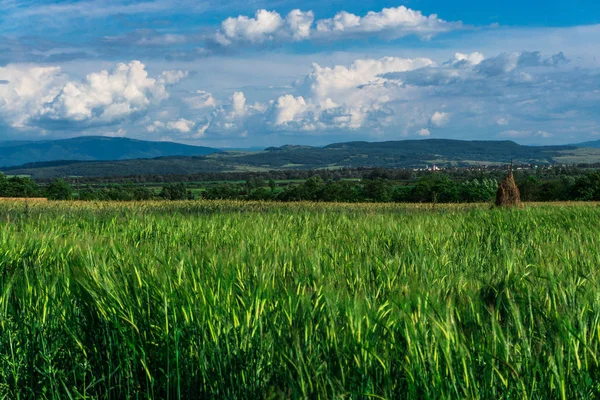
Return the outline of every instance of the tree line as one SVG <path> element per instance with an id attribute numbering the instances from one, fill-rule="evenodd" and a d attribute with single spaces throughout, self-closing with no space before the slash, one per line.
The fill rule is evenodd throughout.
<path id="1" fill-rule="evenodd" d="M 438 202 L 442 203 L 461 202 L 484 202 L 493 200 L 497 186 L 497 181 L 492 179 L 474 180 L 458 183 L 452 180 L 447 175 L 437 174 L 421 178 L 414 184 L 398 184 L 383 178 L 366 179 L 358 181 L 341 180 L 337 181 L 325 181 L 318 176 L 312 177 L 299 184 L 289 184 L 278 190 L 277 184 L 272 180 L 266 184 L 261 180 L 257 179 L 248 181 L 244 185 L 224 184 L 215 185 L 207 188 L 202 197 L 208 199 L 217 199 L 295 201 L 354 202 Z"/>
<path id="2" fill-rule="evenodd" d="M 72 186 L 81 185 L 134 184 L 140 185 L 145 184 L 189 183 L 222 181 L 235 182 L 257 179 L 281 181 L 286 180 L 304 180 L 317 176 L 326 181 L 335 181 L 345 179 L 370 179 L 381 178 L 393 181 L 413 181 L 421 177 L 436 173 L 428 170 L 407 168 L 353 167 L 335 169 L 299 169 L 277 170 L 254 172 L 246 171 L 210 172 L 183 174 L 151 174 L 124 176 L 105 176 L 99 177 L 89 176 L 63 178 Z M 532 175 L 543 181 L 564 176 L 580 176 L 591 170 L 570 166 L 545 166 L 537 167 L 529 165 L 515 165 L 515 177 L 523 179 Z M 459 181 L 488 178 L 500 180 L 506 174 L 506 166 L 500 165 L 493 165 L 485 167 L 477 166 L 469 168 L 462 167 L 444 168 L 443 174 L 448 175 L 451 179 Z M 55 179 L 39 178 L 35 181 L 45 186 Z"/>
<path id="3" fill-rule="evenodd" d="M 45 197 L 52 200 L 71 200 L 73 197 L 73 191 L 70 185 L 62 179 L 56 179 L 47 185 L 43 186 L 38 185 L 35 181 L 28 177 L 17 176 L 9 177 L 0 172 L 0 197 L 19 198 L 28 198 Z"/>
<path id="4" fill-rule="evenodd" d="M 159 193 L 141 185 L 130 182 L 122 184 L 111 184 L 100 188 L 86 187 L 79 191 L 76 196 L 71 184 L 63 179 L 56 179 L 41 186 L 29 177 L 7 177 L 0 173 L 0 197 L 46 197 L 51 200 L 69 200 L 75 198 L 82 200 L 117 201 L 140 201 L 156 199 L 173 200 L 189 200 L 197 198 L 214 199 L 280 201 L 368 202 L 419 202 L 432 203 L 487 202 L 493 200 L 499 180 L 492 176 L 464 179 L 464 175 L 454 175 L 444 172 L 426 173 L 407 181 L 389 179 L 385 171 L 372 171 L 362 179 L 324 179 L 316 174 L 301 182 L 277 182 L 273 179 L 266 180 L 259 176 L 252 177 L 241 183 L 229 183 L 207 184 L 200 193 L 194 194 L 185 182 L 165 183 Z M 577 175 L 563 174 L 553 170 L 554 175 L 530 174 L 517 174 L 517 184 L 520 188 L 522 201 L 600 201 L 600 171 L 590 171 Z"/>

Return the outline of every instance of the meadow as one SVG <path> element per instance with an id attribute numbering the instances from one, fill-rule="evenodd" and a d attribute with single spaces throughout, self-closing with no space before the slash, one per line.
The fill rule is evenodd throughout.
<path id="1" fill-rule="evenodd" d="M 489 205 L 431 205 L 278 203 L 211 201 L 125 203 L 79 202 L 0 202 L 0 399 L 254 399 L 306 398 L 313 399 L 457 399 L 584 399 L 600 397 L 600 206 L 596 203 L 526 205 L 525 209 L 490 209 Z"/>

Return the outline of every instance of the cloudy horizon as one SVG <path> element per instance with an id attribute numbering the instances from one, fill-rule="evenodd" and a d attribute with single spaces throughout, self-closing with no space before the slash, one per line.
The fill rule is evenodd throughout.
<path id="1" fill-rule="evenodd" d="M 451 6 L 437 0 L 405 1 L 328 2 L 267 1 L 231 2 L 221 8 L 213 1 L 38 1 L 2 0 L 0 6 L 0 140 L 46 140 L 88 135 L 171 141 L 213 147 L 245 147 L 296 144 L 321 145 L 334 142 L 362 140 L 374 141 L 431 138 L 478 140 L 512 140 L 524 144 L 564 144 L 600 139 L 600 47 L 600 26 L 593 15 L 600 15 L 600 5 L 585 0 L 567 9 L 551 2 L 536 14 L 536 2 L 505 1 L 504 7 L 515 7 L 509 14 L 502 7 L 465 0 Z"/>

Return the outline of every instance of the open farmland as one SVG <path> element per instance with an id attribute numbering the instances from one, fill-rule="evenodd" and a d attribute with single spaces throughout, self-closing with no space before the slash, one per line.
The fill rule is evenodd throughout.
<path id="1" fill-rule="evenodd" d="M 600 397 L 600 238 L 598 227 L 600 208 L 596 203 L 529 205 L 520 210 L 490 210 L 488 205 L 455 206 L 423 205 L 280 203 L 204 202 L 91 203 L 0 203 L 0 399 L 241 398 L 494 398 L 563 399 Z"/>

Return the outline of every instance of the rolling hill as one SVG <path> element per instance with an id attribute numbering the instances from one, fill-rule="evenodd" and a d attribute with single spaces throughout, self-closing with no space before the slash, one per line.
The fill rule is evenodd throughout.
<path id="1" fill-rule="evenodd" d="M 600 140 L 595 140 L 597 141 L 590 141 L 579 143 L 573 144 L 573 146 L 578 147 L 596 148 L 600 148 Z"/>
<path id="2" fill-rule="evenodd" d="M 166 156 L 189 156 L 211 154 L 221 150 L 205 147 L 192 146 L 170 142 L 155 142 L 121 138 L 117 138 L 90 136 L 59 140 L 31 142 L 0 142 L 0 167 L 8 167 L 26 164 L 45 162 L 64 161 L 87 161 L 118 160 L 161 157 Z"/>
<path id="3" fill-rule="evenodd" d="M 523 146 L 511 141 L 469 141 L 438 139 L 380 142 L 359 142 L 337 143 L 323 147 L 295 146 L 270 147 L 263 151 L 251 152 L 219 152 L 198 156 L 177 156 L 139 159 L 83 162 L 59 161 L 25 165 L 19 167 L 3 168 L 5 173 L 13 175 L 27 175 L 41 179 L 70 176 L 127 176 L 153 174 L 162 175 L 175 174 L 180 175 L 207 172 L 250 171 L 260 171 L 290 169 L 310 169 L 356 167 L 378 167 L 395 168 L 422 167 L 430 165 L 462 167 L 508 163 L 512 160 L 520 164 L 531 164 L 546 165 L 558 163 L 587 163 L 600 162 L 600 149 L 580 148 L 573 146 Z"/>

